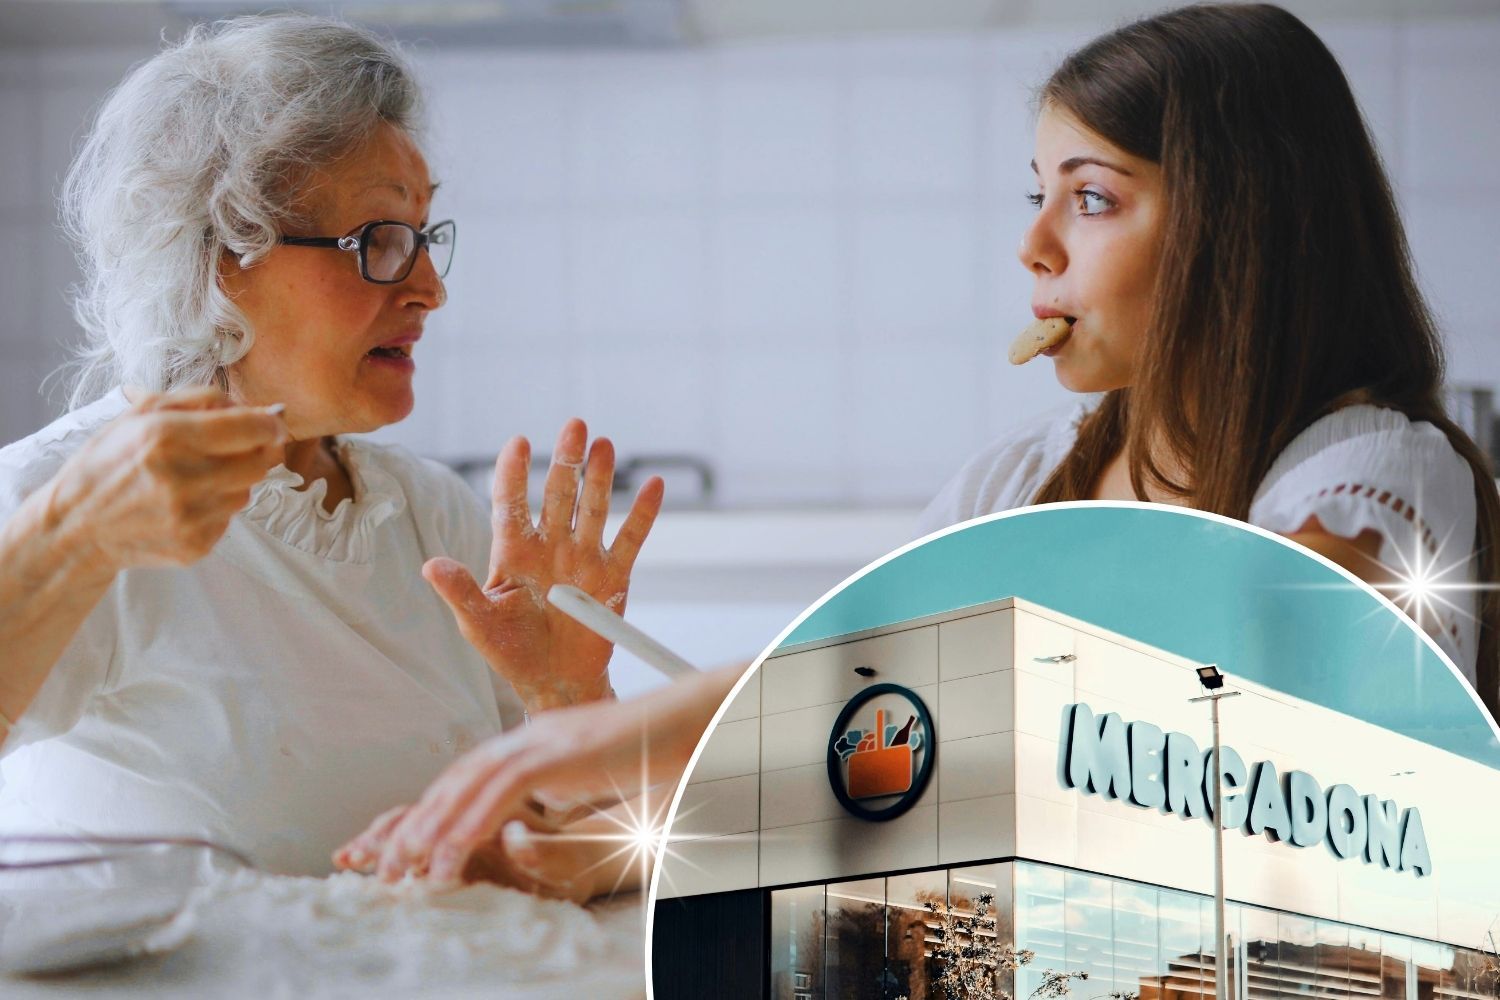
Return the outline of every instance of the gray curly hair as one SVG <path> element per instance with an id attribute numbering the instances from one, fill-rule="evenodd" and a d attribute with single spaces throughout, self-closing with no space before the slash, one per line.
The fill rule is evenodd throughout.
<path id="1" fill-rule="evenodd" d="M 414 76 L 398 49 L 367 31 L 335 20 L 299 14 L 240 17 L 191 29 L 183 39 L 134 69 L 106 100 L 66 177 L 61 200 L 64 227 L 75 245 L 84 276 L 73 297 L 74 313 L 88 336 L 75 361 L 69 404 L 77 406 L 124 382 L 155 390 L 210 383 L 251 348 L 254 331 L 218 283 L 218 263 L 226 250 L 251 265 L 274 248 L 286 223 L 296 219 L 297 189 L 307 173 L 355 147 L 384 121 L 415 135 L 421 104 Z"/>

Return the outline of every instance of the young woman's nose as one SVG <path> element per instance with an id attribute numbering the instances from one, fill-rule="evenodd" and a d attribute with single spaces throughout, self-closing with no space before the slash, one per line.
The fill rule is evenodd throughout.
<path id="1" fill-rule="evenodd" d="M 1024 231 L 1017 253 L 1022 266 L 1035 275 L 1060 273 L 1066 265 L 1066 256 L 1048 221 L 1046 214 L 1042 211 L 1038 213 Z"/>

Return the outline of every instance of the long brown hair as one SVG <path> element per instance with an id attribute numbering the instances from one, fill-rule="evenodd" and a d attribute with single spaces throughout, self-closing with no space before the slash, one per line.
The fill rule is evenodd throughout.
<path id="1" fill-rule="evenodd" d="M 1143 19 L 1100 37 L 1066 58 L 1040 91 L 1040 105 L 1064 111 L 1118 148 L 1161 165 L 1167 205 L 1149 336 L 1133 386 L 1111 392 L 1080 428 L 1076 445 L 1039 490 L 1037 503 L 1089 497 L 1108 462 L 1124 449 L 1136 495 L 1147 497 L 1147 487 L 1189 500 L 1193 506 L 1243 520 L 1275 457 L 1312 422 L 1350 402 L 1370 402 L 1438 426 L 1473 470 L 1479 517 L 1475 543 L 1480 581 L 1500 582 L 1500 503 L 1488 459 L 1444 411 L 1441 394 L 1445 362 L 1435 324 L 1413 277 L 1409 249 L 1389 182 L 1345 76 L 1325 44 L 1295 16 L 1274 5 L 1202 4 Z M 1500 591 L 1476 593 L 1480 619 L 1476 687 L 1493 714 L 1500 699 Z M 1188 470 L 1175 481 L 1164 469 Z"/>

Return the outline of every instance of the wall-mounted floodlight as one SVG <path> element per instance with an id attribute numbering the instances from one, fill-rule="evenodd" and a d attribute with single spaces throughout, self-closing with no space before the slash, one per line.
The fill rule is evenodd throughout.
<path id="1" fill-rule="evenodd" d="M 1206 690 L 1216 690 L 1224 686 L 1224 675 L 1215 664 L 1210 664 L 1197 668 L 1197 674 L 1201 684 Z"/>

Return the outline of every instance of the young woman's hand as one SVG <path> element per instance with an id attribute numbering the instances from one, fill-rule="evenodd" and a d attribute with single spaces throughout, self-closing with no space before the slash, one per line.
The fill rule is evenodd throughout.
<path id="1" fill-rule="evenodd" d="M 606 848 L 605 855 L 619 852 L 622 844 L 594 839 L 574 843 L 545 835 L 554 825 L 637 796 L 653 786 L 672 787 L 680 777 L 710 720 L 746 667 L 737 665 L 696 676 L 630 701 L 578 706 L 541 715 L 530 725 L 488 740 L 448 765 L 415 805 L 386 812 L 335 854 L 336 865 L 377 871 L 390 880 L 413 871 L 443 882 L 471 876 L 467 866 L 478 851 L 495 863 L 493 852 L 501 851 L 519 871 L 554 872 L 541 881 L 559 881 L 553 866 L 560 859 Z M 516 820 L 544 836 L 528 838 L 514 826 Z M 589 886 L 574 878 L 569 884 L 569 896 Z M 625 832 L 611 820 L 606 825 L 616 836 Z"/>
<path id="2" fill-rule="evenodd" d="M 462 634 L 515 689 L 531 712 L 605 698 L 611 691 L 607 669 L 613 646 L 547 603 L 546 593 L 555 582 L 575 585 L 618 612 L 623 612 L 632 566 L 662 505 L 663 482 L 654 476 L 642 486 L 610 547 L 604 547 L 603 532 L 613 483 L 614 450 L 607 438 L 595 439 L 584 467 L 586 426 L 574 418 L 561 431 L 547 477 L 539 523 L 533 525 L 527 498 L 530 446 L 521 436 L 508 442 L 497 459 L 492 495 L 493 541 L 487 579 L 482 588 L 462 564 L 446 557 L 430 560 L 423 568 L 424 576 L 452 610 Z M 578 470 L 584 468 L 580 492 Z"/>
<path id="3" fill-rule="evenodd" d="M 186 565 L 208 554 L 227 529 L 231 518 L 248 503 L 251 487 L 284 458 L 285 427 L 279 415 L 265 408 L 231 405 L 216 388 L 201 388 L 147 397 L 107 425 L 65 463 L 46 489 L 47 516 L 66 534 L 76 530 L 100 572 L 111 574 L 130 567 Z"/>
<path id="4" fill-rule="evenodd" d="M 600 851 L 594 838 L 557 835 L 559 827 L 534 807 L 521 805 L 493 838 L 476 844 L 464 860 L 456 877 L 446 874 L 439 880 L 445 883 L 486 881 L 512 887 L 535 895 L 583 903 L 599 894 Z M 414 807 L 401 805 L 380 815 L 367 830 L 337 850 L 332 858 L 336 868 L 378 874 L 388 882 L 408 874 L 428 876 L 425 859 L 421 865 L 395 863 L 384 859 L 386 845 L 392 833 Z"/>

